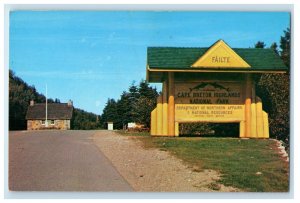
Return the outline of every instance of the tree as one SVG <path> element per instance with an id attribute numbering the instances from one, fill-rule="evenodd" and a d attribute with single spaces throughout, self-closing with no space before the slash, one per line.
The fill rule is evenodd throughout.
<path id="1" fill-rule="evenodd" d="M 135 106 L 135 110 L 137 113 L 137 122 L 138 122 L 145 125 L 145 127 L 149 128 L 150 126 L 151 118 L 151 114 L 152 110 L 156 107 L 157 101 L 158 93 L 156 89 L 149 86 L 149 82 L 148 84 L 145 80 L 141 80 L 141 81 L 138 88 L 140 96 Z"/>
<path id="2" fill-rule="evenodd" d="M 144 97 L 146 96 L 141 96 L 134 107 L 133 110 L 136 112 L 137 116 L 135 121 L 141 124 L 145 125 L 145 127 L 150 128 L 151 118 L 151 114 L 152 110 L 156 107 L 156 100 L 150 98 Z"/>
<path id="3" fill-rule="evenodd" d="M 26 123 L 26 119 L 25 119 L 30 100 L 34 100 L 36 102 L 45 102 L 45 96 L 36 92 L 36 90 L 34 86 L 30 86 L 20 78 L 17 76 L 15 74 L 12 70 L 9 70 L 9 129 L 12 130 L 22 130 L 26 129 L 27 124 Z"/>
<path id="4" fill-rule="evenodd" d="M 128 92 L 124 91 L 122 92 L 121 98 L 118 102 L 117 106 L 118 110 L 118 113 L 121 119 L 122 123 L 122 129 L 126 128 L 128 122 L 132 122 L 132 113 L 131 111 L 132 107 L 130 95 Z"/>
<path id="5" fill-rule="evenodd" d="M 153 88 L 149 86 L 149 82 L 148 84 L 145 80 L 141 80 L 139 85 L 138 89 L 140 96 L 146 97 L 150 99 L 150 98 L 157 97 L 158 95 L 156 88 Z"/>
<path id="6" fill-rule="evenodd" d="M 135 111 L 134 112 L 134 107 L 136 104 L 140 96 L 138 89 L 139 88 L 135 85 L 135 81 L 133 81 L 129 88 L 128 97 L 128 102 L 129 107 L 127 112 L 126 113 L 127 118 L 131 121 L 129 122 L 135 122 L 137 119 L 137 115 Z"/>
<path id="7" fill-rule="evenodd" d="M 106 122 L 110 121 L 114 122 L 114 127 L 117 129 L 124 129 L 129 122 L 136 122 L 140 124 L 144 124 L 148 128 L 150 125 L 151 111 L 155 108 L 156 104 L 156 99 L 158 94 L 155 88 L 150 87 L 146 81 L 142 80 L 138 86 L 135 85 L 135 82 L 132 82 L 127 91 L 123 91 L 121 95 L 119 100 L 116 101 L 112 99 L 109 99 L 103 111 L 102 117 L 102 124 L 104 127 Z"/>
<path id="8" fill-rule="evenodd" d="M 120 118 L 117 111 L 117 102 L 113 99 L 111 99 L 109 98 L 103 111 L 102 118 L 102 124 L 104 128 L 108 121 L 109 122 L 114 122 L 114 126 L 119 127 L 118 125 Z"/>
<path id="9" fill-rule="evenodd" d="M 274 43 L 272 43 L 270 47 L 273 51 L 274 49 L 274 52 L 278 55 L 279 55 L 278 46 L 275 41 Z"/>
<path id="10" fill-rule="evenodd" d="M 99 119 L 99 116 L 93 113 L 90 113 L 80 109 L 76 108 L 74 108 L 71 123 L 71 129 L 78 130 L 85 130 L 98 129 L 101 127 Z"/>
<path id="11" fill-rule="evenodd" d="M 280 41 L 280 50 L 281 48 L 280 54 L 282 59 L 288 68 L 290 68 L 290 36 L 291 36 L 290 32 L 290 28 L 286 28 L 288 29 L 284 30 L 284 34 L 285 35 L 281 36 Z"/>
<path id="12" fill-rule="evenodd" d="M 260 76 L 257 80 L 257 95 L 262 98 L 263 102 L 263 107 L 269 114 L 269 120 L 270 136 L 277 139 L 284 141 L 287 146 L 289 146 L 290 120 L 290 110 L 289 106 L 290 96 L 290 77 L 289 72 L 285 74 L 264 74 Z M 290 30 L 289 28 L 284 32 L 284 36 L 281 36 L 280 45 L 280 56 L 289 69 L 290 61 Z"/>
<path id="13" fill-rule="evenodd" d="M 254 45 L 256 49 L 257 48 L 265 48 L 266 45 L 265 44 L 263 41 L 259 41 Z"/>

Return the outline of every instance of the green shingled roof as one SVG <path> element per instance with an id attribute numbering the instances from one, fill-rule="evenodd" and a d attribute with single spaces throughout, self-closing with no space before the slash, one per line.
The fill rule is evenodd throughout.
<path id="1" fill-rule="evenodd" d="M 149 47 L 147 51 L 147 64 L 150 69 L 159 71 L 158 70 L 162 69 L 167 70 L 198 70 L 195 68 L 191 68 L 191 65 L 203 55 L 209 48 L 189 48 L 167 47 Z M 244 48 L 234 48 L 232 49 L 252 67 L 248 69 L 242 68 L 232 68 L 234 69 L 226 68 L 227 69 L 221 68 L 201 68 L 201 70 L 217 70 L 224 71 L 229 70 L 253 72 L 274 71 L 282 72 L 287 70 L 287 68 L 283 62 L 277 54 L 271 49 Z"/>

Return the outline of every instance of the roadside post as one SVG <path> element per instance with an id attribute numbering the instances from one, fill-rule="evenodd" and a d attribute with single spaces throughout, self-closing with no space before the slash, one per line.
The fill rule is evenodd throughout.
<path id="1" fill-rule="evenodd" d="M 113 122 L 107 122 L 107 129 L 109 130 L 113 130 Z"/>

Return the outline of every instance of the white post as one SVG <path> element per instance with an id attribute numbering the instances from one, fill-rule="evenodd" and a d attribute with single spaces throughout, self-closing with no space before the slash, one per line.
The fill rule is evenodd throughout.
<path id="1" fill-rule="evenodd" d="M 47 83 L 46 86 L 46 116 L 45 123 L 45 127 L 48 127 L 47 114 Z"/>

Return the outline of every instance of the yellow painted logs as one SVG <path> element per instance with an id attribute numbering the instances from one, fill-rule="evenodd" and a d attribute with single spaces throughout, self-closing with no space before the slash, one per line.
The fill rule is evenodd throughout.
<path id="1" fill-rule="evenodd" d="M 168 96 L 167 98 L 168 92 L 167 93 L 168 89 L 167 90 L 168 85 L 165 81 L 163 84 L 163 90 L 162 94 L 158 96 L 157 101 L 157 105 L 155 109 L 151 112 L 151 135 L 154 136 L 168 136 Z"/>
<path id="2" fill-rule="evenodd" d="M 157 108 L 155 108 L 151 113 L 151 125 L 150 134 L 153 136 L 157 134 L 156 132 L 157 126 L 157 118 L 156 120 L 157 116 Z"/>
<path id="3" fill-rule="evenodd" d="M 264 131 L 263 138 L 269 138 L 269 126 L 268 119 L 268 115 L 264 110 L 263 113 L 263 119 L 264 129 L 263 127 Z"/>
<path id="4" fill-rule="evenodd" d="M 256 97 L 256 119 L 257 123 L 256 125 L 257 133 L 257 137 L 262 138 L 264 134 L 264 131 L 263 116 L 262 103 L 260 98 L 258 97 Z"/>
<path id="5" fill-rule="evenodd" d="M 151 113 L 151 135 L 158 136 L 179 136 L 179 123 L 175 121 L 175 112 L 174 89 L 174 73 L 168 73 L 168 79 L 163 84 L 163 88 L 162 95 L 159 96 L 157 100 L 157 106 Z M 261 99 L 255 95 L 255 89 L 252 83 L 252 79 L 250 75 L 246 76 L 245 93 L 245 120 L 240 122 L 240 129 L 239 136 L 242 138 L 269 138 L 269 133 L 268 114 L 263 111 Z"/>
<path id="6" fill-rule="evenodd" d="M 251 111 L 251 137 L 255 138 L 256 136 L 257 138 L 257 132 L 256 127 L 257 129 L 256 123 L 257 125 L 256 116 L 256 96 L 255 87 L 253 84 L 252 89 L 252 96 Z"/>
<path id="7" fill-rule="evenodd" d="M 156 127 L 156 135 L 163 135 L 163 110 L 162 99 L 162 95 L 159 95 L 157 99 L 157 105 L 156 110 L 157 108 Z"/>
<path id="8" fill-rule="evenodd" d="M 245 137 L 245 121 L 241 121 L 240 124 L 239 131 L 240 129 L 239 133 L 239 137 L 241 138 Z"/>
<path id="9" fill-rule="evenodd" d="M 169 92 L 168 99 L 168 132 L 169 136 L 175 136 L 175 107 L 174 90 L 174 74 L 173 72 L 169 72 L 168 75 L 168 94 Z"/>
<path id="10" fill-rule="evenodd" d="M 163 90 L 162 94 L 163 93 L 162 97 L 163 97 L 162 101 L 163 105 L 162 103 L 163 107 L 162 105 L 163 111 L 163 116 L 162 120 L 163 126 L 162 135 L 167 136 L 168 136 L 168 85 L 166 80 L 163 84 Z"/>
<path id="11" fill-rule="evenodd" d="M 252 79 L 250 75 L 248 74 L 246 77 L 245 98 L 245 137 L 251 137 L 251 103 L 252 91 L 251 93 L 252 87 Z"/>
<path id="12" fill-rule="evenodd" d="M 179 136 L 179 123 L 177 122 L 175 122 L 175 136 Z"/>

